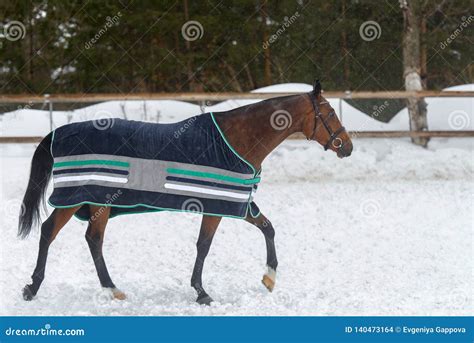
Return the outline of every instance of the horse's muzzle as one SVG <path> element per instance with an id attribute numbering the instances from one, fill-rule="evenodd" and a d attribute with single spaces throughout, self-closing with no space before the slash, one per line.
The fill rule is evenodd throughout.
<path id="1" fill-rule="evenodd" d="M 339 148 L 337 152 L 337 156 L 341 158 L 348 157 L 351 155 L 353 148 L 352 144 L 347 144 L 349 145 L 343 145 Z"/>

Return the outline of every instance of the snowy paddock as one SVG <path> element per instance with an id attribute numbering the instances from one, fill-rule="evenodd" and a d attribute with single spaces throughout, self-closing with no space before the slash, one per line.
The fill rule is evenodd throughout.
<path id="1" fill-rule="evenodd" d="M 260 282 L 265 268 L 265 245 L 263 235 L 255 228 L 241 220 L 224 219 L 217 232 L 204 268 L 203 279 L 205 289 L 216 301 L 209 307 L 197 305 L 190 282 L 200 221 L 199 215 L 170 212 L 123 216 L 109 221 L 104 244 L 104 254 L 112 279 L 129 297 L 124 301 L 111 300 L 102 292 L 84 236 L 86 223 L 73 219 L 66 225 L 50 248 L 45 280 L 35 300 L 30 302 L 23 301 L 20 290 L 29 282 L 37 257 L 38 229 L 24 242 L 16 237 L 17 215 L 26 186 L 34 145 L 1 145 L 1 213 L 0 315 L 472 315 L 473 311 L 473 169 L 474 139 L 433 139 L 428 150 L 414 146 L 404 139 L 356 139 L 351 158 L 340 160 L 313 142 L 287 141 L 264 162 L 262 182 L 254 200 L 276 229 L 276 246 L 279 262 L 276 289 L 270 294 Z"/>

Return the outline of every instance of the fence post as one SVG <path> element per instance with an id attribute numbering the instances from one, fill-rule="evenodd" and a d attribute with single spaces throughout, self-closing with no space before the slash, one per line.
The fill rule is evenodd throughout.
<path id="1" fill-rule="evenodd" d="M 204 113 L 206 109 L 206 101 L 200 101 L 199 104 L 201 113 Z"/>
<path id="2" fill-rule="evenodd" d="M 339 109 L 340 121 L 342 125 L 343 123 L 343 119 L 342 104 L 342 98 L 339 98 Z"/>
<path id="3" fill-rule="evenodd" d="M 50 131 L 54 130 L 53 129 L 53 105 L 49 94 L 45 94 L 44 96 L 45 100 L 45 104 L 46 102 L 48 105 L 49 113 L 49 117 Z"/>

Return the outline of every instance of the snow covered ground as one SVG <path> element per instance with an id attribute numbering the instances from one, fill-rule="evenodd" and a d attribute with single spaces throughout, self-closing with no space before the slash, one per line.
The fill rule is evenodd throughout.
<path id="1" fill-rule="evenodd" d="M 38 232 L 33 233 L 28 240 L 21 241 L 16 238 L 17 215 L 27 183 L 33 144 L 0 145 L 1 208 L 0 275 L 0 315 L 472 315 L 474 309 L 473 290 L 474 168 L 474 139 L 432 139 L 428 149 L 417 148 L 406 139 L 355 139 L 352 157 L 341 160 L 314 143 L 303 141 L 286 141 L 264 162 L 263 179 L 255 199 L 262 211 L 274 224 L 279 262 L 276 288 L 270 295 L 260 282 L 265 266 L 265 246 L 263 237 L 257 229 L 240 220 L 223 219 L 215 238 L 203 272 L 204 287 L 216 302 L 210 307 L 198 306 L 190 282 L 201 216 L 191 214 L 165 213 L 123 216 L 109 221 L 104 248 L 104 253 L 112 279 L 129 296 L 126 301 L 111 300 L 101 290 L 84 236 L 87 224 L 73 220 L 62 230 L 50 250 L 45 281 L 36 299 L 31 302 L 22 301 L 21 290 L 30 280 L 37 256 Z M 54 127 L 74 121 L 117 117 L 158 122 L 175 122 L 201 112 L 197 105 L 176 101 L 112 101 L 84 107 L 71 112 L 53 112 Z M 473 100 L 468 98 L 427 99 L 429 127 L 434 130 L 474 130 Z M 4 136 L 29 136 L 44 135 L 49 132 L 48 112 L 23 108 L 0 116 L 0 134 Z M 387 124 L 376 121 L 343 102 L 343 123 L 350 130 L 408 130 L 408 115 L 404 109 Z M 304 84 L 284 84 L 261 88 L 258 92 L 310 91 L 311 86 Z M 205 111 L 223 111 L 253 102 L 252 100 L 230 100 L 208 107 Z M 473 90 L 474 85 L 462 85 L 447 90 Z M 329 99 L 337 110 L 339 99 Z"/>
<path id="2" fill-rule="evenodd" d="M 123 216 L 110 221 L 106 235 L 104 253 L 113 281 L 129 296 L 126 301 L 110 300 L 101 291 L 84 236 L 86 224 L 73 219 L 60 233 L 50 250 L 45 281 L 36 299 L 31 302 L 22 301 L 21 288 L 30 281 L 37 254 L 38 232 L 23 242 L 16 238 L 17 213 L 26 186 L 33 145 L 1 145 L 1 168 L 0 315 L 473 315 L 473 234 L 474 192 L 473 175 L 474 139 L 439 139 L 431 141 L 429 149 L 417 148 L 404 139 L 357 139 L 352 157 L 342 160 L 313 143 L 302 141 L 287 141 L 274 152 L 264 164 L 263 179 L 255 198 L 262 211 L 274 223 L 279 262 L 276 289 L 269 294 L 260 282 L 264 270 L 265 246 L 263 237 L 258 230 L 240 220 L 224 219 L 218 230 L 203 272 L 204 287 L 216 302 L 210 307 L 196 305 L 194 290 L 189 286 L 201 216 L 190 214 L 166 213 Z"/>

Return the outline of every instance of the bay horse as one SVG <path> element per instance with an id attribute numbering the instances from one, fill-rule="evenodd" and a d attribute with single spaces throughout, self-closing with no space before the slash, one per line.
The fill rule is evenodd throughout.
<path id="1" fill-rule="evenodd" d="M 309 93 L 273 98 L 224 112 L 214 113 L 215 120 L 236 152 L 259 170 L 266 156 L 293 133 L 302 133 L 309 140 L 316 141 L 326 149 L 335 152 L 339 158 L 350 156 L 353 146 L 350 137 L 340 122 L 334 110 L 322 95 L 320 82 L 316 81 L 313 90 Z M 45 192 L 52 173 L 53 159 L 50 149 L 51 141 L 51 133 L 40 142 L 33 156 L 29 180 L 23 203 L 23 210 L 20 215 L 18 236 L 24 238 L 30 233 L 32 226 L 40 222 L 40 206 L 44 201 Z M 101 206 L 87 205 L 91 216 L 85 235 L 96 269 L 101 286 L 109 290 L 112 298 L 122 300 L 126 298 L 125 294 L 116 287 L 108 272 L 102 252 L 104 233 L 112 207 L 105 204 Z M 81 206 L 69 208 L 56 208 L 41 226 L 41 232 L 37 262 L 32 277 L 32 282 L 23 288 L 22 295 L 25 300 L 32 300 L 36 295 L 45 276 L 45 269 L 49 247 L 60 231 Z M 197 245 L 197 254 L 191 278 L 191 286 L 197 291 L 197 303 L 209 305 L 213 301 L 203 288 L 202 273 L 205 259 L 208 254 L 214 235 L 223 217 L 217 216 L 203 215 Z M 267 256 L 266 260 L 267 270 L 261 281 L 270 292 L 274 289 L 276 279 L 277 259 L 274 242 L 275 232 L 271 222 L 260 212 L 254 217 L 251 213 L 244 219 L 262 232 L 265 239 Z"/>

